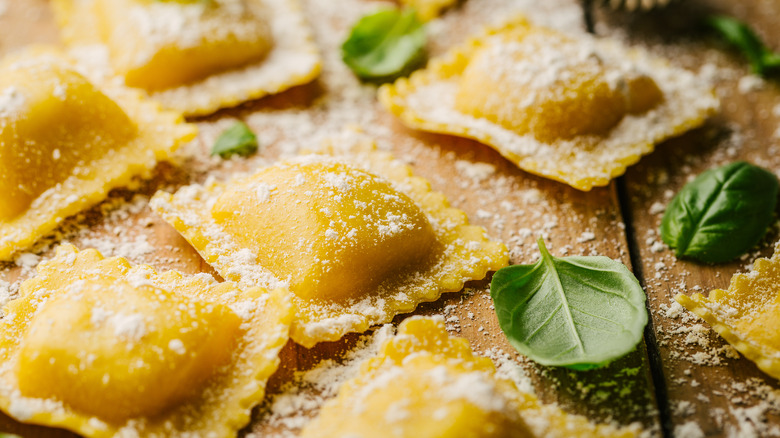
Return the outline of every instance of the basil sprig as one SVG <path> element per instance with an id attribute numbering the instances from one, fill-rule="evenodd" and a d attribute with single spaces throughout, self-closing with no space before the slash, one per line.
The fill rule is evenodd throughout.
<path id="1" fill-rule="evenodd" d="M 780 54 L 774 52 L 768 48 L 747 24 L 733 18 L 726 16 L 712 16 L 705 21 L 709 26 L 717 31 L 724 39 L 737 48 L 746 56 L 750 64 L 752 72 L 759 75 L 766 76 L 780 72 Z"/>
<path id="2" fill-rule="evenodd" d="M 745 162 L 736 162 L 716 169 L 708 170 L 686 185 L 668 205 L 659 230 L 663 241 L 676 251 L 677 257 L 686 257 L 705 262 L 715 263 L 728 261 L 745 253 L 763 237 L 772 220 L 778 193 L 778 182 L 775 175 L 764 169 Z"/>
<path id="3" fill-rule="evenodd" d="M 413 9 L 400 10 L 396 9 L 387 9 L 361 18 L 352 29 L 348 39 L 342 44 L 342 56 L 344 61 L 357 76 L 364 80 L 379 82 L 387 82 L 410 73 L 424 62 L 426 57 L 425 47 L 426 41 L 425 28 Z"/>
<path id="4" fill-rule="evenodd" d="M 211 155 L 218 155 L 225 158 L 235 154 L 243 156 L 247 156 L 252 154 L 257 151 L 258 147 L 257 139 L 255 135 L 244 122 L 237 122 L 236 124 L 222 132 L 212 148 Z"/>
<path id="5" fill-rule="evenodd" d="M 491 283 L 491 294 L 501 328 L 514 348 L 531 359 L 543 365 L 562 366 L 580 370 L 604 366 L 632 351 L 641 339 L 647 320 L 644 291 L 635 277 L 623 264 L 603 256 L 575 256 L 559 258 L 551 256 L 545 246 L 543 240 L 539 239 L 540 259 L 536 264 L 510 266 L 495 272 Z"/>

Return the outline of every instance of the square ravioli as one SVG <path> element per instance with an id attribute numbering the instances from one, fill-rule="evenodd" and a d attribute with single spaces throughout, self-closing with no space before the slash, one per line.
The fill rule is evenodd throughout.
<path id="1" fill-rule="evenodd" d="M 415 317 L 402 321 L 397 335 L 384 341 L 377 356 L 362 364 L 359 374 L 343 384 L 335 398 L 325 404 L 316 418 L 303 429 L 300 438 L 334 437 L 369 438 L 401 438 L 405 437 L 434 438 L 522 438 L 530 437 L 563 438 L 626 438 L 640 436 L 640 431 L 636 426 L 623 428 L 593 424 L 583 417 L 567 414 L 555 406 L 541 404 L 534 395 L 521 392 L 513 382 L 499 377 L 490 359 L 474 355 L 467 340 L 447 335 L 442 317 Z"/>
<path id="2" fill-rule="evenodd" d="M 0 62 L 0 260 L 11 260 L 16 253 L 29 247 L 41 237 L 54 230 L 60 221 L 102 201 L 111 189 L 131 185 L 139 177 L 148 177 L 159 160 L 168 160 L 179 145 L 194 138 L 197 131 L 196 126 L 183 123 L 181 115 L 162 110 L 158 104 L 143 99 L 138 92 L 89 81 L 68 61 L 55 53 L 40 49 L 8 58 Z"/>
<path id="3" fill-rule="evenodd" d="M 390 154 L 377 151 L 373 144 L 362 143 L 343 147 L 329 146 L 320 152 L 261 169 L 252 175 L 223 183 L 213 182 L 185 187 L 174 194 L 158 192 L 151 201 L 152 208 L 179 231 L 224 278 L 246 286 L 285 286 L 290 289 L 296 313 L 291 330 L 291 339 L 308 348 L 322 341 L 336 341 L 348 332 L 363 332 L 372 325 L 390 322 L 395 315 L 412 311 L 422 302 L 437 300 L 443 292 L 460 291 L 466 281 L 484 278 L 488 271 L 500 269 L 508 264 L 508 251 L 502 243 L 489 240 L 483 228 L 469 225 L 466 215 L 461 211 L 450 207 L 443 194 L 432 191 L 428 182 L 412 175 L 409 167 L 393 159 Z"/>
<path id="4" fill-rule="evenodd" d="M 604 185 L 654 149 L 655 144 L 700 125 L 718 107 L 718 100 L 705 81 L 690 72 L 674 67 L 638 49 L 628 49 L 613 41 L 595 39 L 587 35 L 574 37 L 530 24 L 522 17 L 498 27 L 490 28 L 439 58 L 432 60 L 427 68 L 380 88 L 380 102 L 408 126 L 423 130 L 472 138 L 492 147 L 523 170 L 585 190 Z"/>
<path id="5" fill-rule="evenodd" d="M 186 115 L 203 115 L 310 82 L 320 73 L 321 61 L 298 0 L 215 0 L 203 1 L 181 0 L 55 0 L 53 4 L 65 41 L 73 47 L 98 44 L 105 47 L 102 67 L 123 78 L 126 85 L 143 89 L 166 107 L 180 111 Z M 86 62 L 95 63 L 95 51 L 88 51 Z"/>
<path id="6" fill-rule="evenodd" d="M 148 266 L 132 266 L 123 258 L 104 259 L 96 250 L 79 251 L 71 245 L 62 245 L 52 260 L 40 264 L 37 275 L 21 284 L 20 297 L 8 303 L 3 310 L 5 317 L 0 320 L 0 409 L 18 421 L 68 429 L 88 437 L 135 436 L 158 437 L 190 436 L 235 437 L 239 429 L 249 422 L 251 409 L 262 401 L 267 380 L 279 365 L 278 353 L 287 341 L 292 309 L 288 294 L 281 290 L 268 291 L 258 288 L 240 290 L 233 282 L 218 283 L 208 274 L 186 276 L 174 271 L 159 273 Z"/>
<path id="7" fill-rule="evenodd" d="M 746 274 L 735 274 L 732 278 L 728 290 L 715 289 L 706 297 L 701 294 L 696 293 L 689 297 L 683 294 L 675 295 L 675 300 L 710 324 L 715 331 L 747 358 L 755 363 L 763 371 L 776 379 L 780 379 L 780 286 L 780 246 L 776 245 L 774 254 L 771 259 L 762 258 L 755 261 L 752 271 Z"/>

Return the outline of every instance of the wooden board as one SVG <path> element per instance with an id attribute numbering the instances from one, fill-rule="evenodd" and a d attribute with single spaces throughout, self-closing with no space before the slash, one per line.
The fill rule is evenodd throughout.
<path id="1" fill-rule="evenodd" d="M 775 225 L 757 249 L 744 258 L 730 263 L 712 265 L 676 260 L 672 251 L 652 246 L 661 240 L 657 232 L 663 214 L 658 206 L 665 205 L 690 178 L 709 168 L 744 159 L 776 172 L 780 171 L 780 158 L 777 153 L 780 142 L 780 88 L 777 81 L 760 82 L 749 76 L 747 62 L 697 24 L 713 12 L 731 15 L 750 23 L 775 50 L 780 49 L 780 31 L 777 27 L 780 3 L 769 1 L 734 2 L 722 1 L 691 1 L 671 10 L 652 14 L 640 19 L 619 14 L 600 14 L 602 34 L 625 34 L 632 43 L 643 44 L 688 68 L 705 68 L 717 71 L 715 82 L 722 105 L 721 113 L 703 128 L 668 142 L 628 171 L 625 180 L 624 206 L 628 211 L 630 244 L 635 251 L 636 270 L 647 288 L 656 343 L 651 349 L 658 352 L 660 367 L 654 375 L 661 395 L 659 406 L 667 430 L 685 436 L 687 423 L 695 423 L 706 436 L 777 436 L 780 419 L 777 400 L 779 382 L 760 371 L 754 364 L 738 355 L 701 320 L 686 313 L 678 314 L 672 297 L 679 293 L 705 293 L 714 288 L 727 288 L 733 273 L 747 271 L 757 256 L 769 257 L 779 236 Z"/>
<path id="2" fill-rule="evenodd" d="M 158 189 L 169 190 L 210 175 L 221 178 L 268 163 L 301 147 L 312 147 L 347 124 L 358 125 L 427 178 L 473 221 L 510 247 L 512 264 L 536 261 L 535 239 L 542 234 L 554 255 L 607 255 L 635 268 L 648 293 L 653 326 L 646 339 L 650 355 L 643 345 L 625 358 L 602 370 L 583 372 L 543 367 L 515 355 L 500 331 L 488 298 L 488 280 L 468 284 L 468 294 L 453 293 L 420 307 L 416 314 L 445 314 L 452 332 L 468 338 L 478 352 L 499 349 L 512 354 L 527 372 L 540 398 L 599 421 L 612 420 L 621 424 L 641 422 L 652 436 L 668 436 L 676 430 L 682 438 L 687 422 L 694 422 L 708 436 L 721 436 L 740 427 L 741 413 L 768 396 L 761 388 L 778 386 L 744 359 L 727 359 L 724 353 L 710 354 L 724 345 L 707 327 L 695 340 L 704 339 L 708 346 L 692 345 L 686 340 L 699 323 L 667 316 L 671 297 L 677 291 L 689 293 L 695 284 L 704 289 L 727 286 L 730 275 L 754 259 L 713 267 L 675 261 L 669 250 L 654 252 L 659 214 L 648 214 L 654 204 L 665 204 L 689 177 L 713 164 L 744 157 L 778 171 L 772 136 L 779 117 L 771 114 L 780 94 L 773 83 L 758 92 L 738 93 L 737 84 L 745 72 L 740 59 L 726 52 L 716 41 L 684 24 L 711 8 L 722 7 L 756 25 L 768 36 L 780 37 L 773 25 L 780 13 L 772 1 L 753 1 L 731 6 L 727 1 L 687 2 L 665 12 L 642 16 L 600 12 L 596 15 L 598 33 L 623 37 L 671 57 L 674 63 L 696 69 L 705 60 L 735 74 L 717 81 L 724 98 L 724 112 L 704 128 L 669 142 L 630 170 L 624 180 L 586 193 L 520 171 L 489 148 L 469 140 L 417 132 L 404 127 L 375 103 L 372 89 L 360 86 L 339 62 L 338 46 L 350 24 L 362 13 L 327 2 L 307 1 L 306 9 L 326 59 L 325 73 L 317 82 L 196 121 L 202 130 L 199 140 L 184 149 L 179 166 L 160 164 L 153 179 L 134 192 L 116 190 L 107 202 L 65 223 L 58 234 L 80 247 L 94 246 L 113 255 L 130 255 L 132 261 L 185 272 L 214 272 L 177 233 L 146 207 L 147 198 Z M 0 17 L 0 51 L 4 53 L 32 42 L 57 42 L 57 34 L 46 0 L 26 0 L 22 2 L 6 1 L 8 8 Z M 432 33 L 432 51 L 437 54 L 475 30 L 510 1 L 469 0 L 446 16 Z M 308 350 L 290 342 L 282 352 L 282 367 L 268 384 L 271 397 L 298 371 L 310 368 L 321 359 L 338 358 L 357 341 L 359 335 L 351 335 L 339 342 L 322 344 Z M 247 160 L 218 161 L 206 158 L 216 135 L 235 118 L 246 120 L 261 138 L 261 152 Z M 564 27 L 582 12 L 575 1 L 516 1 L 534 17 Z M 0 414 L 0 429 L 30 437 L 65 437 L 70 433 L 20 424 Z M 252 423 L 242 434 L 274 436 L 263 408 L 258 408 Z M 0 264 L 0 278 L 13 282 L 31 275 L 29 267 Z M 758 437 L 780 423 L 771 409 L 766 409 L 766 422 L 758 425 Z M 724 365 L 714 366 L 692 363 L 702 352 L 721 359 Z M 380 2 L 352 0 L 343 3 L 366 11 L 378 7 Z M 776 231 L 759 252 L 767 255 Z M 51 248 L 38 247 L 43 258 L 51 256 Z M 714 408 L 725 412 L 710 421 Z M 342 9 L 340 14 L 326 11 L 335 7 Z M 23 260 L 31 267 L 36 259 Z"/>

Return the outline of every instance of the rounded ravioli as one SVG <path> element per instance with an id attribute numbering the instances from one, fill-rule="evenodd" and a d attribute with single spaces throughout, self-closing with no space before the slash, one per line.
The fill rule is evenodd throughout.
<path id="1" fill-rule="evenodd" d="M 78 251 L 72 246 L 62 245 L 53 259 L 40 265 L 36 276 L 22 283 L 19 298 L 6 304 L 0 326 L 0 408 L 19 421 L 66 428 L 90 437 L 127 436 L 233 436 L 248 421 L 251 408 L 262 400 L 266 381 L 278 366 L 278 353 L 287 340 L 292 308 L 284 291 L 268 292 L 258 288 L 242 292 L 231 282 L 219 284 L 208 275 L 185 276 L 173 271 L 158 273 L 148 266 L 132 266 L 122 258 L 105 259 L 95 250 Z"/>
<path id="2" fill-rule="evenodd" d="M 411 170 L 371 144 L 362 143 L 340 147 L 332 145 L 317 153 L 262 169 L 252 175 L 225 183 L 214 182 L 186 187 L 173 194 L 158 192 L 151 201 L 152 208 L 177 229 L 223 277 L 244 285 L 287 286 L 292 292 L 296 315 L 291 330 L 292 339 L 308 348 L 322 341 L 333 341 L 350 332 L 362 332 L 372 325 L 391 321 L 394 316 L 413 310 L 419 303 L 438 299 L 443 292 L 460 291 L 466 281 L 483 278 L 489 270 L 496 270 L 508 264 L 507 248 L 502 244 L 488 239 L 483 228 L 468 225 L 464 212 L 450 207 L 442 194 L 431 191 L 429 182 L 411 175 Z"/>
<path id="3" fill-rule="evenodd" d="M 410 127 L 472 138 L 492 147 L 523 170 L 564 183 L 581 190 L 607 185 L 611 179 L 624 173 L 626 168 L 654 150 L 655 144 L 700 125 L 718 108 L 718 101 L 707 81 L 693 73 L 673 67 L 641 50 L 625 47 L 617 42 L 585 35 L 571 35 L 531 24 L 521 16 L 499 26 L 489 28 L 429 63 L 428 67 L 380 88 L 379 97 L 384 106 Z"/>
<path id="4" fill-rule="evenodd" d="M 0 260 L 10 260 L 16 253 L 29 247 L 39 238 L 55 229 L 60 221 L 103 200 L 111 189 L 133 184 L 136 177 L 148 177 L 158 161 L 167 160 L 179 145 L 195 137 L 196 127 L 183 123 L 180 115 L 160 110 L 159 105 L 143 101 L 137 93 L 119 88 L 103 87 L 90 81 L 71 64 L 54 52 L 27 52 L 0 62 Z"/>
<path id="5" fill-rule="evenodd" d="M 397 335 L 386 340 L 377 355 L 363 364 L 358 375 L 344 383 L 336 396 L 324 405 L 316 418 L 303 429 L 301 438 L 335 437 L 374 438 L 400 438 L 412 436 L 424 438 L 572 437 L 583 438 L 626 438 L 640 436 L 638 427 L 619 428 L 589 423 L 584 417 L 569 415 L 556 407 L 541 405 L 534 395 L 520 392 L 514 383 L 497 376 L 493 363 L 487 358 L 475 356 L 467 340 L 447 335 L 442 317 L 415 317 L 404 320 L 399 327 Z"/>

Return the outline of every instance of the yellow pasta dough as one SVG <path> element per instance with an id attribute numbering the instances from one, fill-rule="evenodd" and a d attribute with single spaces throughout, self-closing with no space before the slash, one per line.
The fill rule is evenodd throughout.
<path id="1" fill-rule="evenodd" d="M 261 4 L 246 3 L 246 7 L 234 8 L 211 1 L 187 2 L 161 2 L 153 0 L 114 0 L 94 2 L 94 8 L 102 39 L 106 42 L 113 65 L 117 73 L 124 77 L 127 85 L 153 91 L 164 89 L 200 80 L 214 74 L 239 67 L 262 60 L 268 53 L 272 44 L 267 14 Z M 128 19 L 128 14 L 141 14 L 147 12 L 147 22 L 155 26 L 152 15 L 159 14 L 159 19 L 179 19 L 182 23 L 168 24 L 177 27 L 177 33 L 159 28 L 151 31 L 147 28 L 138 26 L 138 20 Z M 240 5 L 246 2 L 233 2 Z"/>
<path id="2" fill-rule="evenodd" d="M 689 72 L 673 67 L 638 50 L 629 50 L 614 42 L 583 36 L 574 37 L 530 24 L 521 17 L 502 26 L 489 29 L 440 58 L 432 60 L 427 68 L 380 89 L 380 101 L 407 125 L 415 128 L 473 138 L 487 144 L 526 171 L 566 183 L 582 191 L 604 185 L 653 149 L 655 144 L 699 125 L 717 108 L 718 101 L 704 80 Z"/>
<path id="3" fill-rule="evenodd" d="M 158 192 L 151 201 L 152 208 L 177 229 L 223 277 L 243 285 L 286 286 L 292 291 L 296 316 L 291 329 L 292 339 L 309 348 L 318 342 L 337 340 L 347 332 L 364 332 L 370 325 L 388 322 L 396 315 L 413 310 L 419 303 L 438 299 L 441 293 L 461 290 L 465 281 L 483 278 L 489 270 L 495 270 L 507 265 L 508 257 L 505 245 L 487 239 L 483 228 L 468 225 L 464 212 L 449 207 L 442 194 L 431 191 L 425 180 L 412 176 L 409 168 L 368 144 L 340 148 L 333 146 L 316 155 L 310 155 L 262 169 L 252 175 L 225 183 L 214 182 L 186 187 L 173 194 Z"/>
<path id="4" fill-rule="evenodd" d="M 316 161 L 267 168 L 242 181 L 233 183 L 233 187 L 220 195 L 212 208 L 213 219 L 237 240 L 241 247 L 251 249 L 259 264 L 268 268 L 276 276 L 287 280 L 291 288 L 301 299 L 310 301 L 315 299 L 338 300 L 357 298 L 374 290 L 389 276 L 407 267 L 426 263 L 436 242 L 434 231 L 421 209 L 408 197 L 374 175 L 344 163 Z M 277 239 L 271 239 L 269 234 L 277 234 Z"/>
<path id="5" fill-rule="evenodd" d="M 218 0 L 196 1 L 122 0 L 55 0 L 54 4 L 65 41 L 74 47 L 98 43 L 104 46 L 103 67 L 123 78 L 126 85 L 144 89 L 165 106 L 190 115 L 202 115 L 312 81 L 320 71 L 319 56 L 301 12 L 298 0 Z M 97 65 L 101 56 L 92 49 L 86 61 Z"/>
<path id="6" fill-rule="evenodd" d="M 39 50 L 4 60 L 0 65 L 0 260 L 9 260 L 17 252 L 30 246 L 39 238 L 53 230 L 61 220 L 103 200 L 110 190 L 131 184 L 135 176 L 148 176 L 158 161 L 167 159 L 180 144 L 195 137 L 196 127 L 183 123 L 179 115 L 161 110 L 158 105 L 142 100 L 135 92 L 111 87 L 102 87 L 89 81 L 70 64 L 55 54 Z"/>
<path id="7" fill-rule="evenodd" d="M 458 0 L 402 0 L 401 3 L 408 6 L 415 8 L 420 18 L 425 21 L 433 20 L 438 17 L 443 9 L 453 6 Z"/>
<path id="8" fill-rule="evenodd" d="M 780 293 L 780 254 L 776 248 L 775 253 L 771 259 L 757 259 L 750 273 L 733 275 L 728 290 L 715 289 L 706 297 L 701 294 L 696 293 L 689 297 L 680 293 L 674 298 L 690 311 L 702 318 L 739 352 L 757 364 L 760 369 L 775 378 L 780 379 Z"/>
<path id="9" fill-rule="evenodd" d="M 435 438 L 541 437 L 556 438 L 634 437 L 640 435 L 635 427 L 619 429 L 610 426 L 590 424 L 585 418 L 567 414 L 558 408 L 540 404 L 535 396 L 519 391 L 513 382 L 497 376 L 495 368 L 490 359 L 474 356 L 467 340 L 448 336 L 441 318 L 411 317 L 401 323 L 397 335 L 385 341 L 376 357 L 363 364 L 358 376 L 344 383 L 336 397 L 325 404 L 318 415 L 302 432 L 301 438 L 331 437 L 402 438 L 406 437 Z"/>
<path id="10" fill-rule="evenodd" d="M 69 245 L 62 245 L 53 259 L 40 265 L 37 276 L 21 284 L 20 297 L 6 305 L 0 325 L 0 408 L 19 421 L 66 428 L 90 437 L 127 436 L 233 436 L 249 421 L 251 408 L 262 400 L 266 381 L 279 365 L 278 353 L 287 339 L 292 308 L 286 293 L 280 290 L 270 292 L 257 288 L 241 291 L 231 282 L 218 284 L 210 275 L 184 276 L 174 271 L 158 273 L 148 266 L 132 266 L 122 258 L 105 259 L 95 250 L 79 251 Z"/>

